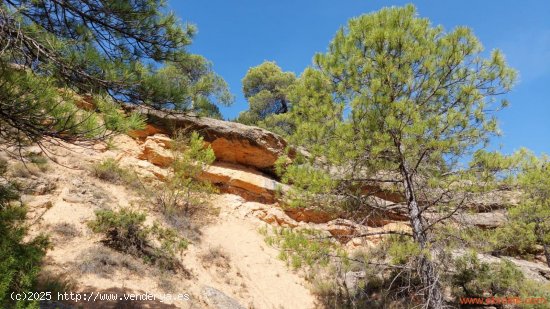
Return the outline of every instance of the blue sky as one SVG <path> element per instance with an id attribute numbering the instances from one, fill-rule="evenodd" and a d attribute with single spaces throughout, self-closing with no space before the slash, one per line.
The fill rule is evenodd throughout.
<path id="1" fill-rule="evenodd" d="M 222 108 L 223 117 L 230 119 L 236 117 L 240 111 L 247 109 L 247 104 L 242 95 L 241 80 L 249 68 L 269 59 L 275 61 L 286 71 L 293 71 L 298 75 L 310 64 L 315 53 L 325 51 L 329 42 L 339 27 L 343 26 L 349 18 L 374 11 L 386 6 L 403 5 L 411 1 L 335 0 L 281 0 L 277 1 L 255 0 L 171 0 L 168 5 L 182 20 L 196 24 L 199 30 L 190 51 L 203 55 L 213 62 L 215 71 L 227 81 L 231 91 L 236 97 L 235 103 L 230 108 Z M 550 153 L 550 0 L 454 1 L 433 1 L 412 1 L 417 7 L 420 16 L 429 18 L 434 25 L 442 24 L 447 30 L 459 25 L 466 25 L 473 29 L 487 51 L 497 48 L 502 50 L 511 66 L 519 71 L 519 80 L 512 92 L 506 95 L 512 106 L 498 114 L 503 136 L 494 142 L 507 154 L 523 146 L 538 152 Z"/>

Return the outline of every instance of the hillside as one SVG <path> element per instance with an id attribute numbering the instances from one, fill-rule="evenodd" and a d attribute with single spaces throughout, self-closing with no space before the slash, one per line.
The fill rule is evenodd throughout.
<path id="1" fill-rule="evenodd" d="M 46 232 L 51 236 L 52 245 L 45 258 L 41 277 L 47 288 L 63 286 L 67 291 L 85 293 L 147 293 L 156 295 L 188 293 L 190 300 L 176 301 L 140 301 L 64 302 L 67 306 L 75 305 L 89 308 L 318 308 L 320 304 L 303 272 L 292 268 L 279 258 L 279 251 L 265 242 L 260 230 L 266 226 L 316 230 L 336 240 L 350 253 L 376 247 L 383 236 L 376 233 L 386 231 L 410 231 L 407 219 L 394 214 L 382 215 L 366 224 L 309 209 L 282 209 L 277 201 L 282 184 L 264 172 L 276 161 L 262 156 L 262 152 L 281 153 L 285 142 L 280 138 L 262 129 L 201 118 L 202 131 L 217 156 L 217 161 L 199 176 L 218 186 L 219 193 L 210 195 L 185 216 L 175 220 L 168 217 L 135 186 L 122 183 L 116 184 L 94 176 L 94 167 L 110 158 L 115 160 L 120 167 L 132 171 L 143 187 L 162 183 L 170 172 L 170 163 L 173 157 L 170 147 L 171 140 L 159 124 L 159 118 L 144 130 L 131 132 L 132 136 L 116 135 L 107 142 L 97 143 L 90 148 L 61 143 L 42 149 L 37 146 L 25 147 L 22 153 L 28 164 L 27 168 L 14 157 L 9 160 L 9 175 L 24 185 L 22 200 L 28 207 L 28 221 L 31 226 L 31 235 Z M 156 220 L 166 226 L 173 227 L 191 242 L 179 257 L 184 269 L 175 273 L 145 263 L 138 257 L 115 251 L 102 243 L 100 235 L 93 233 L 87 225 L 95 217 L 94 210 L 115 209 L 128 208 L 145 212 L 148 224 Z M 505 224 L 505 207 L 513 204 L 516 195 L 511 191 L 487 196 L 469 208 L 479 211 L 457 215 L 457 220 L 488 228 Z M 550 268 L 545 267 L 543 255 L 537 255 L 533 262 L 511 259 L 528 276 L 547 284 L 550 277 Z M 267 147 L 266 138 L 279 141 L 278 148 Z M 249 141 L 250 132 L 255 132 L 256 143 Z M 389 196 L 381 192 L 378 199 Z M 43 158 L 32 161 L 27 158 Z"/>

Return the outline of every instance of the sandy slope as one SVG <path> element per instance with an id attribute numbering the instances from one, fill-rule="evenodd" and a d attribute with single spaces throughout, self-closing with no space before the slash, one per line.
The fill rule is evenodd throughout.
<path id="1" fill-rule="evenodd" d="M 268 247 L 256 230 L 262 225 L 258 220 L 238 211 L 244 200 L 228 193 L 214 197 L 213 206 L 220 208 L 220 216 L 201 228 L 200 238 L 191 244 L 182 257 L 183 263 L 191 275 L 163 273 L 151 266 L 145 265 L 138 259 L 127 257 L 104 248 L 98 235 L 93 234 L 85 224 L 94 218 L 94 210 L 107 208 L 132 207 L 148 213 L 150 221 L 163 219 L 152 206 L 140 202 L 132 191 L 122 186 L 110 184 L 94 178 L 88 170 L 90 165 L 107 157 L 115 157 L 134 152 L 139 145 L 129 138 L 122 138 L 118 150 L 101 152 L 89 149 L 58 149 L 52 156 L 64 166 L 50 162 L 50 169 L 35 178 L 55 183 L 54 191 L 24 197 L 30 207 L 33 233 L 48 232 L 52 235 L 53 247 L 47 254 L 45 268 L 52 276 L 63 275 L 70 281 L 76 282 L 75 291 L 85 291 L 127 293 L 189 293 L 192 301 L 144 302 L 126 302 L 79 303 L 86 308 L 211 308 L 200 293 L 204 285 L 214 287 L 248 308 L 315 308 L 315 299 L 309 291 L 305 280 L 287 268 L 284 262 L 277 259 L 278 251 Z M 205 260 L 203 256 L 214 248 L 223 253 L 226 259 L 221 262 Z M 91 270 L 83 271 L 86 259 L 97 259 L 98 252 L 107 252 L 108 258 L 99 259 Z M 65 222 L 75 229 L 69 237 L 62 237 L 56 229 Z"/>
<path id="2" fill-rule="evenodd" d="M 201 246 L 221 247 L 230 257 L 231 268 L 239 271 L 242 277 L 238 278 L 246 285 L 244 294 L 249 303 L 255 308 L 314 308 L 314 299 L 306 287 L 303 279 L 290 271 L 284 263 L 276 258 L 278 252 L 274 249 L 266 246 L 261 236 L 256 230 L 258 226 L 244 219 L 230 217 L 204 229 L 204 237 Z M 200 276 L 199 280 L 214 287 L 218 283 L 221 275 L 218 271 L 214 272 L 210 271 L 209 278 Z M 235 290 L 235 286 L 229 284 L 229 290 L 223 290 L 229 294 L 239 294 L 239 289 Z"/>

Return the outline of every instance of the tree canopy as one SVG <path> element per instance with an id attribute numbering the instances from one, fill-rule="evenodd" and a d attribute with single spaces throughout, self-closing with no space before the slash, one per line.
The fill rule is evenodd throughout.
<path id="1" fill-rule="evenodd" d="M 507 66 L 501 52 L 495 49 L 487 59 L 482 57 L 482 45 L 469 28 L 459 27 L 447 32 L 440 26 L 432 26 L 428 19 L 417 17 L 415 6 L 409 5 L 404 7 L 388 8 L 351 19 L 347 25 L 338 31 L 326 52 L 315 56 L 315 65 L 304 73 L 290 95 L 294 103 L 289 115 L 296 130 L 290 141 L 297 145 L 310 146 L 312 156 L 300 160 L 288 169 L 283 178 L 305 190 L 297 192 L 298 196 L 323 197 L 324 203 L 334 205 L 334 198 L 352 205 L 354 209 L 381 208 L 365 195 L 364 188 L 389 184 L 404 197 L 403 205 L 391 205 L 393 210 L 400 208 L 408 214 L 413 231 L 412 236 L 421 253 L 415 260 L 422 287 L 419 291 L 429 308 L 441 308 L 443 298 L 437 265 L 434 261 L 434 237 L 429 233 L 432 228 L 456 211 L 474 190 L 481 173 L 461 164 L 462 160 L 484 146 L 499 130 L 493 113 L 507 104 L 505 100 L 496 100 L 498 96 L 510 91 L 515 79 L 515 71 Z M 428 220 L 427 214 L 436 210 L 439 215 Z"/>
<path id="2" fill-rule="evenodd" d="M 243 85 L 243 93 L 249 104 L 249 110 L 241 113 L 236 120 L 242 123 L 252 125 L 257 125 L 270 116 L 287 113 L 291 105 L 287 97 L 287 90 L 295 81 L 296 78 L 293 72 L 283 72 L 282 69 L 273 62 L 266 61 L 258 66 L 250 68 L 242 81 Z"/>
<path id="3" fill-rule="evenodd" d="M 157 108 L 167 108 L 183 111 L 192 111 L 201 115 L 221 118 L 217 105 L 231 103 L 232 99 L 223 80 L 212 71 L 211 64 L 202 56 L 191 54 L 187 50 L 195 32 L 195 27 L 189 24 L 182 24 L 173 13 L 168 13 L 164 1 L 129 1 L 21 0 L 5 0 L 0 6 L 0 87 L 2 110 L 0 117 L 0 135 L 4 138 L 19 136 L 35 141 L 45 136 L 68 138 L 89 138 L 91 127 L 102 127 L 103 121 L 91 121 L 94 117 L 74 106 L 72 96 L 56 90 L 63 89 L 82 95 L 90 95 L 103 106 L 123 103 L 148 105 Z"/>

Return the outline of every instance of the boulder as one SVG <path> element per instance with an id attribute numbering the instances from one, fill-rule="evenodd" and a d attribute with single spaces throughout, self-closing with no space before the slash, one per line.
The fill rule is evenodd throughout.
<path id="1" fill-rule="evenodd" d="M 171 141 L 166 135 L 156 135 L 147 137 L 144 143 L 141 148 L 142 150 L 138 157 L 138 158 L 142 160 L 146 160 L 158 166 L 163 167 L 168 167 L 173 161 L 173 154 L 169 149 Z"/>
<path id="2" fill-rule="evenodd" d="M 241 305 L 234 299 L 228 296 L 221 291 L 215 288 L 208 286 L 203 286 L 201 290 L 201 295 L 203 299 L 211 308 L 222 309 L 246 309 Z"/>
<path id="3" fill-rule="evenodd" d="M 276 193 L 278 189 L 285 190 L 285 185 L 281 184 L 262 173 L 253 169 L 229 163 L 221 162 L 216 162 L 203 171 L 199 178 L 210 182 L 218 186 L 224 192 L 236 194 L 242 196 L 245 200 L 262 202 L 267 203 L 273 203 L 276 199 Z"/>
<path id="4" fill-rule="evenodd" d="M 204 117 L 200 117 L 192 115 L 152 109 L 144 106 L 127 106 L 127 110 L 132 110 L 146 116 L 148 125 L 145 130 L 130 132 L 134 136 L 142 138 L 160 132 L 170 135 L 177 129 L 183 129 L 187 131 L 196 131 L 203 136 L 205 141 L 210 144 L 218 160 L 233 163 L 249 166 L 273 174 L 273 168 L 276 160 L 283 154 L 287 144 L 283 138 L 271 132 L 257 127 L 244 125 L 239 123 L 225 121 Z"/>
<path id="5" fill-rule="evenodd" d="M 146 138 L 146 142 L 150 141 L 154 142 L 160 146 L 165 149 L 172 149 L 172 145 L 173 141 L 170 137 L 165 134 L 161 134 L 157 133 Z"/>

